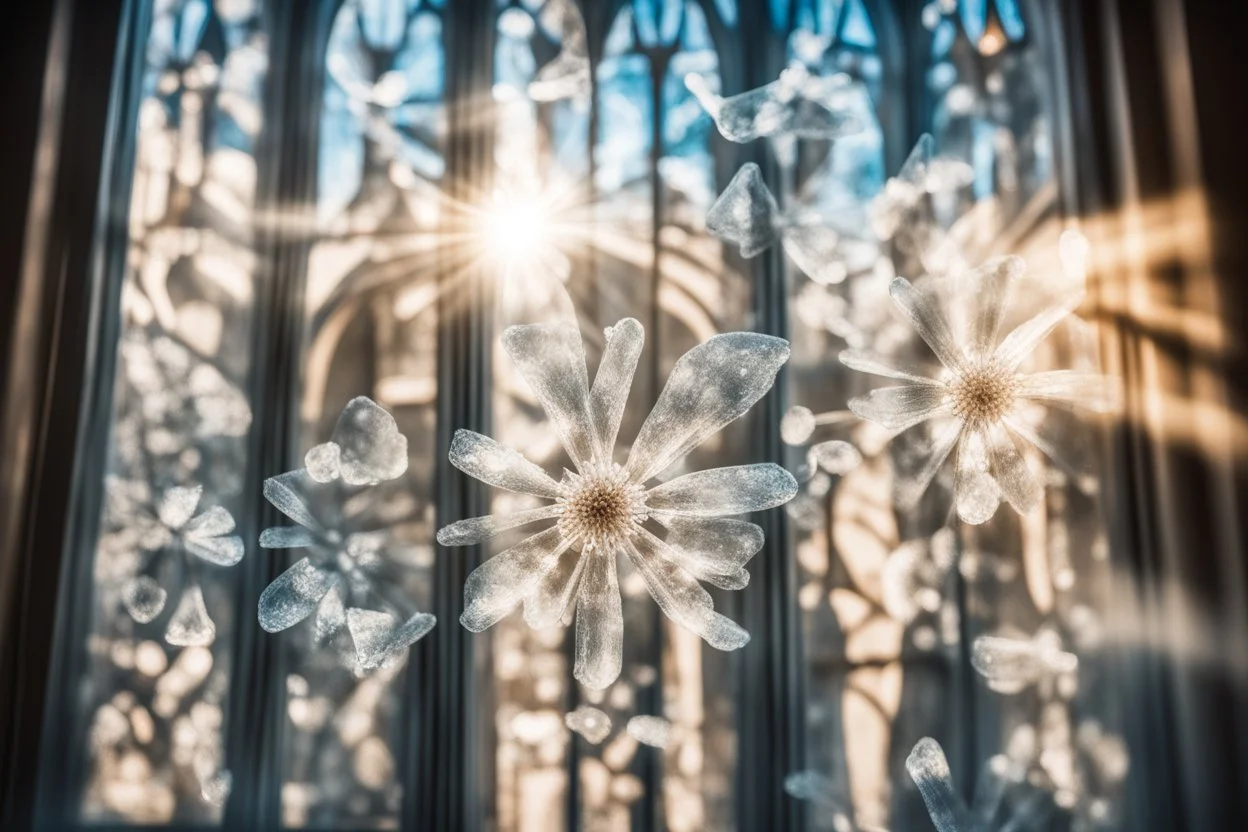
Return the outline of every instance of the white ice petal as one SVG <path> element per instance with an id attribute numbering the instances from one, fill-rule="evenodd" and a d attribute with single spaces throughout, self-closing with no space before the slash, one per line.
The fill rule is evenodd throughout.
<path id="1" fill-rule="evenodd" d="M 228 534 L 234 530 L 235 522 L 230 512 L 221 506 L 215 506 L 192 518 L 182 529 L 182 534 L 185 539 L 199 539 L 217 537 Z"/>
<path id="2" fill-rule="evenodd" d="M 612 724 L 608 715 L 600 709 L 586 705 L 582 705 L 575 710 L 566 714 L 564 720 L 566 726 L 594 745 L 600 744 L 610 733 Z"/>
<path id="3" fill-rule="evenodd" d="M 1007 369 L 1017 368 L 1022 362 L 1049 333 L 1083 302 L 1084 292 L 1080 291 L 1071 294 L 1058 304 L 1044 310 L 1009 333 L 998 346 L 995 353 L 996 361 Z"/>
<path id="4" fill-rule="evenodd" d="M 750 577 L 749 571 L 743 568 L 727 574 L 721 574 L 705 571 L 700 564 L 694 563 L 685 567 L 690 574 L 697 579 L 723 590 L 736 591 L 744 589 L 749 585 Z"/>
<path id="5" fill-rule="evenodd" d="M 283 527 L 274 527 L 263 530 L 260 536 L 259 543 L 262 548 L 276 549 L 289 548 L 301 548 L 313 545 L 318 537 L 310 530 L 301 526 L 285 526 Z"/>
<path id="6" fill-rule="evenodd" d="M 905 511 L 915 507 L 957 443 L 964 429 L 964 422 L 958 418 L 943 427 L 933 440 L 928 452 L 928 458 L 922 469 L 911 478 L 898 477 L 894 487 L 897 505 Z"/>
<path id="7" fill-rule="evenodd" d="M 802 406 L 791 406 L 782 419 L 780 429 L 782 441 L 786 444 L 795 446 L 804 444 L 812 435 L 817 424 L 815 416 L 810 409 Z"/>
<path id="8" fill-rule="evenodd" d="M 603 690 L 618 678 L 622 665 L 623 643 L 622 603 L 619 587 L 615 552 L 596 548 L 586 552 L 583 557 L 584 563 L 577 600 L 574 670 L 574 678 L 591 690 Z"/>
<path id="9" fill-rule="evenodd" d="M 258 605 L 258 620 L 261 627 L 271 633 L 282 631 L 307 618 L 317 607 L 326 594 L 338 581 L 335 572 L 315 566 L 308 558 L 303 558 L 272 581 L 261 594 Z"/>
<path id="10" fill-rule="evenodd" d="M 669 721 L 661 717 L 646 715 L 639 715 L 631 718 L 627 724 L 626 729 L 627 733 L 639 742 L 656 748 L 666 748 L 669 744 L 672 725 Z"/>
<path id="11" fill-rule="evenodd" d="M 473 632 L 481 632 L 496 623 L 508 614 L 530 594 L 545 574 L 558 563 L 560 557 L 569 544 L 564 540 L 560 529 L 556 526 L 528 538 L 511 548 L 489 559 L 470 574 L 464 587 L 465 609 L 460 618 L 461 625 Z"/>
<path id="12" fill-rule="evenodd" d="M 263 492 L 266 499 L 286 516 L 308 529 L 319 532 L 323 529 L 314 516 L 303 494 L 313 483 L 304 470 L 297 470 L 266 479 L 263 486 Z"/>
<path id="13" fill-rule="evenodd" d="M 122 601 L 132 618 L 139 623 L 148 623 L 157 617 L 164 609 L 168 593 L 150 576 L 139 576 L 129 581 L 122 589 Z"/>
<path id="14" fill-rule="evenodd" d="M 1036 477 L 1032 474 L 1009 433 L 999 424 L 994 424 L 988 430 L 990 462 L 990 470 L 1003 497 L 1021 514 L 1026 514 L 1035 508 L 1043 497 L 1043 489 Z"/>
<path id="15" fill-rule="evenodd" d="M 173 487 L 165 491 L 160 501 L 157 511 L 159 518 L 164 525 L 171 529 L 179 529 L 190 520 L 202 496 L 202 486 L 197 485 L 192 487 Z"/>
<path id="16" fill-rule="evenodd" d="M 797 482 L 790 472 L 773 463 L 758 464 L 714 469 L 687 474 L 654 487 L 646 494 L 646 506 L 653 510 L 694 516 L 707 517 L 742 514 L 769 509 L 789 501 L 797 492 Z"/>
<path id="17" fill-rule="evenodd" d="M 579 331 L 571 321 L 547 324 L 527 324 L 508 327 L 502 335 L 502 344 L 552 422 L 565 449 L 577 466 L 583 466 L 595 457 L 597 438 L 589 414 L 589 387 L 584 349 Z"/>
<path id="18" fill-rule="evenodd" d="M 736 574 L 764 545 L 763 529 L 753 523 L 727 518 L 693 518 L 676 515 L 661 515 L 656 518 L 670 530 L 665 542 L 679 564 L 693 572 L 728 576 Z"/>
<path id="19" fill-rule="evenodd" d="M 350 485 L 364 485 L 394 479 L 402 475 L 408 469 L 408 446 L 406 437 L 401 434 L 393 415 L 368 398 L 361 396 L 351 400 L 340 415 L 332 435 L 332 442 L 340 448 L 339 468 L 342 479 Z"/>
<path id="20" fill-rule="evenodd" d="M 923 384 L 912 384 L 873 390 L 865 396 L 851 399 L 848 404 L 850 410 L 860 418 L 880 425 L 891 430 L 900 431 L 925 421 L 947 414 L 950 410 L 947 390 L 942 386 Z"/>
<path id="21" fill-rule="evenodd" d="M 304 464 L 309 476 L 316 481 L 322 483 L 327 483 L 339 478 L 342 472 L 341 467 L 341 447 L 336 443 L 331 441 L 312 447 L 305 456 Z"/>
<path id="22" fill-rule="evenodd" d="M 379 667 L 387 655 L 391 634 L 396 624 L 396 619 L 390 613 L 349 607 L 346 611 L 346 622 L 356 650 L 356 656 L 359 666 L 364 669 L 373 669 Z"/>
<path id="23" fill-rule="evenodd" d="M 184 545 L 188 551 L 202 559 L 220 566 L 232 566 L 240 562 L 245 553 L 245 547 L 241 537 L 234 535 L 227 536 L 196 538 L 184 538 Z"/>
<path id="24" fill-rule="evenodd" d="M 508 490 L 553 499 L 561 495 L 560 485 L 538 466 L 517 452 L 482 434 L 460 429 L 456 431 L 448 455 L 450 462 L 463 472 L 487 484 Z"/>
<path id="25" fill-rule="evenodd" d="M 830 474 L 841 476 L 857 468 L 862 463 L 862 455 L 851 443 L 841 440 L 830 440 L 813 445 L 810 450 L 810 454 L 821 469 Z"/>
<path id="26" fill-rule="evenodd" d="M 669 555 L 666 546 L 643 529 L 633 540 L 627 549 L 630 559 L 641 574 L 651 595 L 667 617 L 698 635 L 714 648 L 722 650 L 735 650 L 749 642 L 749 634 L 736 623 L 714 611 L 711 597 L 690 574 L 675 562 L 676 554 Z"/>
<path id="27" fill-rule="evenodd" d="M 334 585 L 325 595 L 316 608 L 316 617 L 314 623 L 314 636 L 317 644 L 323 644 L 346 625 L 346 612 L 339 587 Z"/>
<path id="28" fill-rule="evenodd" d="M 633 381 L 636 365 L 644 344 L 645 334 L 642 325 L 634 319 L 626 318 L 605 330 L 606 342 L 590 394 L 590 416 L 597 433 L 600 450 L 609 458 L 615 446 L 626 403 Z"/>
<path id="29" fill-rule="evenodd" d="M 215 638 L 215 626 L 207 611 L 200 586 L 191 583 L 183 592 L 177 608 L 168 623 L 165 634 L 166 642 L 176 646 L 205 646 L 211 644 Z"/>
<path id="30" fill-rule="evenodd" d="M 958 446 L 957 465 L 955 475 L 955 498 L 958 516 L 962 521 L 972 525 L 982 524 L 994 515 L 1000 503 L 1001 495 L 996 482 L 991 474 L 986 440 L 979 429 L 963 430 Z"/>
<path id="31" fill-rule="evenodd" d="M 861 372 L 888 378 L 907 381 L 920 385 L 936 385 L 940 383 L 924 373 L 921 367 L 897 367 L 894 362 L 865 351 L 852 349 L 840 351 L 839 361 L 846 366 Z"/>
<path id="32" fill-rule="evenodd" d="M 569 548 L 563 552 L 555 566 L 544 574 L 531 594 L 524 599 L 524 618 L 530 628 L 539 629 L 560 625 L 570 608 L 577 591 L 586 558 L 581 551 Z"/>
<path id="33" fill-rule="evenodd" d="M 931 296 L 914 288 L 905 278 L 897 277 L 892 280 L 889 290 L 893 300 L 906 316 L 916 331 L 945 366 L 954 370 L 961 370 L 966 362 L 964 351 L 957 344 L 945 316 Z"/>
<path id="34" fill-rule="evenodd" d="M 971 832 L 967 807 L 955 789 L 946 757 L 939 744 L 931 738 L 923 738 L 914 747 L 906 761 L 906 768 L 921 794 L 937 832 Z"/>
<path id="35" fill-rule="evenodd" d="M 1059 673 L 1071 673 L 1077 669 L 1078 661 L 1076 655 L 1062 650 L 1055 640 L 1043 638 L 1027 639 L 983 635 L 976 638 L 973 644 L 971 660 L 973 667 L 986 679 L 994 691 L 1007 694 L 1017 693 L 1043 677 Z"/>
<path id="36" fill-rule="evenodd" d="M 1008 306 L 1015 282 L 1026 270 L 1025 262 L 1020 257 L 1010 256 L 991 259 L 967 276 L 967 288 L 971 295 L 970 299 L 974 312 L 971 329 L 971 348 L 979 359 L 987 358 L 992 354 L 1004 312 Z"/>
<path id="37" fill-rule="evenodd" d="M 707 230 L 721 239 L 737 245 L 743 258 L 754 257 L 775 243 L 777 236 L 775 225 L 778 209 L 775 199 L 763 180 L 759 166 L 754 163 L 747 163 L 740 168 L 709 210 L 706 219 Z"/>
<path id="38" fill-rule="evenodd" d="M 751 333 L 720 334 L 692 349 L 677 361 L 659 398 L 635 439 L 626 468 L 636 482 L 644 482 L 651 479 L 723 427 L 742 415 L 770 389 L 777 373 L 790 354 L 789 343 L 783 339 Z"/>
<path id="39" fill-rule="evenodd" d="M 1121 386 L 1118 379 L 1093 373 L 1084 373 L 1067 370 L 1061 370 L 1021 376 L 1017 396 L 1044 402 L 1072 406 L 1097 413 L 1113 413 L 1121 407 Z"/>
<path id="40" fill-rule="evenodd" d="M 555 518 L 563 512 L 563 506 L 556 504 L 520 511 L 505 515 L 491 515 L 467 519 L 455 522 L 439 530 L 437 534 L 437 542 L 444 546 L 456 546 L 469 545 L 484 542 L 500 532 L 543 520 Z"/>

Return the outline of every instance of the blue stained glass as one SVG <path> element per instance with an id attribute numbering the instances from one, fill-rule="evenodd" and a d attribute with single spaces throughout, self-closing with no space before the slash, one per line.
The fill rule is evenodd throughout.
<path id="1" fill-rule="evenodd" d="M 600 118 L 597 137 L 595 182 L 602 193 L 613 193 L 636 181 L 647 181 L 649 174 L 649 153 L 653 111 L 649 62 L 645 56 L 625 54 L 605 61 L 598 67 L 598 89 Z"/>
<path id="2" fill-rule="evenodd" d="M 356 0 L 360 11 L 362 31 L 369 44 L 376 49 L 391 51 L 398 49 L 403 37 L 407 22 L 408 8 L 408 0 Z"/>
<path id="3" fill-rule="evenodd" d="M 683 0 L 638 0 L 634 3 L 637 34 L 642 44 L 650 47 L 673 44 L 678 35 L 682 24 Z"/>
<path id="4" fill-rule="evenodd" d="M 407 100 L 437 101 L 442 99 L 444 84 L 444 56 L 441 48 L 442 30 L 442 20 L 433 12 L 425 12 L 416 15 L 408 28 L 408 36 L 401 52 L 394 59 L 394 69 L 403 72 L 407 81 Z"/>
<path id="5" fill-rule="evenodd" d="M 604 55 L 609 57 L 623 54 L 631 50 L 633 46 L 632 23 L 632 9 L 626 7 L 620 11 L 610 29 L 604 45 Z"/>
<path id="6" fill-rule="evenodd" d="M 1026 28 L 1019 5 L 1017 0 L 996 0 L 996 7 L 1002 27 L 1010 41 L 1018 41 L 1024 37 Z"/>
<path id="7" fill-rule="evenodd" d="M 845 44 L 867 49 L 874 49 L 877 43 L 875 33 L 868 14 L 861 0 L 848 0 L 844 10 L 840 26 L 840 41 Z"/>
<path id="8" fill-rule="evenodd" d="M 938 60 L 944 58 L 950 51 L 956 36 L 956 27 L 946 18 L 939 25 L 933 34 L 932 45 L 932 58 Z"/>
<path id="9" fill-rule="evenodd" d="M 973 123 L 972 167 L 974 172 L 973 192 L 976 200 L 984 199 L 993 195 L 995 191 L 995 163 L 996 159 L 995 140 L 997 128 L 993 123 L 982 119 L 975 119 Z"/>
<path id="10" fill-rule="evenodd" d="M 203 0 L 191 0 L 184 5 L 181 15 L 176 23 L 177 29 L 174 47 L 174 54 L 177 60 L 182 63 L 188 63 L 197 50 L 207 23 L 209 12 L 208 4 Z"/>
<path id="11" fill-rule="evenodd" d="M 978 43 L 985 30 L 986 25 L 987 5 L 988 0 L 961 0 L 960 9 L 963 27 L 972 43 Z"/>

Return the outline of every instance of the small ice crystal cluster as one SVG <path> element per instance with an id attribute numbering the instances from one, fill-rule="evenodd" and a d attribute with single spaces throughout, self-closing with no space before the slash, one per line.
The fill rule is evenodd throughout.
<path id="1" fill-rule="evenodd" d="M 234 534 L 235 522 L 230 512 L 219 505 L 198 512 L 204 490 L 201 486 L 168 488 L 153 509 L 145 505 L 125 500 L 121 483 L 110 482 L 110 503 L 115 509 L 119 503 L 126 503 L 127 508 L 119 512 L 130 525 L 140 529 L 138 536 L 148 553 L 138 571 L 121 589 L 121 599 L 131 617 L 139 623 L 150 623 L 164 611 L 169 594 L 151 573 L 160 569 L 161 561 L 156 555 L 170 551 L 191 556 L 216 566 L 232 567 L 242 559 L 245 549 L 242 539 Z M 215 625 L 207 610 L 201 588 L 194 578 L 194 569 L 188 559 L 184 571 L 187 576 L 177 607 L 166 624 L 165 641 L 176 646 L 209 645 L 215 638 Z"/>
<path id="2" fill-rule="evenodd" d="M 899 483 L 898 501 L 904 508 L 915 504 L 956 446 L 955 497 L 958 515 L 965 523 L 982 524 L 992 517 L 1003 499 L 1021 513 L 1027 513 L 1039 503 L 1044 489 L 1022 456 L 1016 440 L 1024 440 L 1049 456 L 1058 458 L 1057 444 L 1020 415 L 1027 404 L 1058 405 L 1104 413 L 1116 408 L 1116 387 L 1102 375 L 1064 370 L 1025 374 L 1018 369 L 1025 359 L 1082 300 L 1082 292 L 1071 293 L 999 339 L 999 331 L 1016 283 L 1026 269 L 1018 256 L 992 259 L 966 276 L 966 301 L 971 304 L 969 332 L 960 340 L 934 295 L 916 288 L 903 278 L 895 278 L 888 289 L 896 305 L 942 364 L 944 371 L 934 375 L 921 366 L 903 366 L 862 350 L 846 350 L 839 359 L 850 368 L 903 382 L 849 401 L 853 413 L 897 433 L 929 420 L 937 425 L 928 458 L 917 475 Z"/>
<path id="3" fill-rule="evenodd" d="M 331 440 L 308 451 L 303 468 L 267 479 L 264 485 L 265 498 L 298 525 L 264 529 L 259 540 L 262 548 L 305 549 L 307 554 L 279 576 L 260 595 L 257 620 L 267 632 L 280 632 L 316 613 L 316 635 L 322 642 L 345 628 L 353 644 L 359 669 L 372 670 L 397 659 L 406 648 L 429 632 L 437 622 L 433 615 L 410 610 L 410 600 L 392 592 L 387 553 L 390 540 L 388 524 L 369 513 L 369 500 L 355 499 L 370 488 L 398 478 L 408 470 L 407 442 L 389 413 L 365 396 L 350 401 L 336 424 Z M 378 610 L 362 606 L 379 598 L 390 609 Z"/>
<path id="4" fill-rule="evenodd" d="M 742 628 L 716 611 L 700 580 L 724 589 L 743 589 L 749 577 L 743 566 L 764 544 L 759 526 L 726 516 L 771 509 L 793 498 L 797 487 L 793 476 L 775 464 L 746 465 L 691 473 L 648 487 L 648 483 L 749 408 L 770 389 L 790 350 L 786 340 L 750 333 L 722 334 L 691 350 L 678 361 L 623 464 L 614 461 L 614 447 L 645 333 L 639 322 L 627 318 L 606 330 L 606 346 L 591 388 L 581 336 L 573 322 L 514 326 L 503 332 L 503 346 L 545 410 L 575 468 L 558 481 L 516 451 L 472 431 L 457 431 L 448 456 L 461 471 L 493 486 L 550 500 L 550 505 L 509 514 L 464 519 L 438 531 L 442 546 L 478 544 L 505 530 L 545 521 L 554 523 L 487 561 L 467 578 L 462 624 L 475 633 L 487 629 L 523 603 L 525 620 L 534 629 L 560 624 L 576 613 L 575 678 L 593 690 L 602 690 L 620 676 L 623 646 L 623 620 L 616 558 L 627 557 L 664 613 L 720 650 L 740 649 L 750 638 Z"/>

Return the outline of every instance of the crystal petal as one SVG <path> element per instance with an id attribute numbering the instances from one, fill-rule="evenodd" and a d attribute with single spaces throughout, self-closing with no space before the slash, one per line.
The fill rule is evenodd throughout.
<path id="1" fill-rule="evenodd" d="M 636 365 L 644 344 L 645 334 L 642 325 L 633 318 L 625 318 L 606 330 L 606 343 L 590 394 L 590 416 L 597 433 L 599 447 L 608 459 L 614 450 L 627 399 L 633 382 Z"/>
<path id="2" fill-rule="evenodd" d="M 472 632 L 480 632 L 492 626 L 513 610 L 526 596 L 530 595 L 547 571 L 554 567 L 568 544 L 556 526 L 528 538 L 511 548 L 489 559 L 470 574 L 464 588 L 465 608 L 460 618 L 461 624 Z"/>
<path id="3" fill-rule="evenodd" d="M 894 301 L 906 316 L 916 331 L 942 363 L 951 370 L 961 370 L 966 362 L 965 354 L 955 340 L 946 318 L 934 299 L 928 294 L 915 289 L 905 278 L 897 277 L 892 280 L 889 291 Z"/>
<path id="4" fill-rule="evenodd" d="M 462 429 L 456 431 L 448 455 L 451 463 L 465 473 L 490 485 L 512 491 L 553 499 L 561 495 L 560 485 L 538 466 L 517 452 L 481 434 Z"/>
<path id="5" fill-rule="evenodd" d="M 308 558 L 303 558 L 272 581 L 261 594 L 258 606 L 258 621 L 263 629 L 271 633 L 282 631 L 305 619 L 315 610 L 324 596 L 337 583 L 337 575 L 332 571 L 315 566 Z"/>
<path id="6" fill-rule="evenodd" d="M 555 566 L 545 573 L 531 594 L 524 599 L 524 618 L 529 627 L 537 630 L 561 624 L 570 609 L 578 588 L 586 556 L 581 551 L 568 548 L 563 552 Z"/>
<path id="7" fill-rule="evenodd" d="M 332 435 L 332 442 L 339 447 L 339 471 L 344 482 L 353 485 L 366 485 L 397 478 L 407 471 L 408 465 L 408 445 L 406 437 L 400 432 L 393 416 L 369 398 L 361 396 L 351 400 L 344 409 L 337 422 Z"/>
<path id="8" fill-rule="evenodd" d="M 515 512 L 505 515 L 491 515 L 461 520 L 439 530 L 437 534 L 437 542 L 444 546 L 457 546 L 477 544 L 488 540 L 497 534 L 507 530 L 543 520 L 558 517 L 563 511 L 563 506 L 556 504 Z"/>
<path id="9" fill-rule="evenodd" d="M 599 548 L 586 551 L 577 601 L 574 670 L 574 677 L 590 690 L 603 690 L 618 678 L 622 665 L 623 643 L 622 601 L 619 588 L 615 552 Z"/>
<path id="10" fill-rule="evenodd" d="M 530 324 L 513 326 L 504 331 L 502 338 L 503 347 L 515 363 L 553 424 L 566 451 L 577 466 L 583 466 L 596 457 L 597 435 L 590 420 L 589 389 L 585 355 L 580 333 L 571 321 L 547 324 Z"/>
<path id="11" fill-rule="evenodd" d="M 1084 298 L 1084 292 L 1080 291 L 1071 294 L 1057 304 L 1042 311 L 1010 332 L 997 347 L 995 354 L 998 363 L 1007 369 L 1016 369 L 1027 357 L 1052 331 L 1059 324 L 1081 304 Z"/>
<path id="12" fill-rule="evenodd" d="M 913 384 L 875 389 L 865 396 L 851 399 L 848 406 L 853 413 L 860 418 L 880 425 L 891 430 L 900 431 L 950 412 L 946 387 L 927 384 Z"/>
<path id="13" fill-rule="evenodd" d="M 211 644 L 215 638 L 215 626 L 207 611 L 200 586 L 191 583 L 183 592 L 177 608 L 168 623 L 165 634 L 166 642 L 176 646 L 205 646 Z"/>
<path id="14" fill-rule="evenodd" d="M 797 492 L 797 482 L 789 472 L 773 462 L 749 465 L 720 468 L 683 475 L 653 488 L 646 495 L 646 505 L 653 510 L 694 516 L 707 517 L 740 514 L 765 510 L 788 502 Z"/>
<path id="15" fill-rule="evenodd" d="M 946 757 L 939 744 L 931 738 L 923 738 L 916 744 L 906 761 L 906 768 L 921 794 L 937 832 L 967 832 L 970 828 L 967 807 L 955 789 Z"/>

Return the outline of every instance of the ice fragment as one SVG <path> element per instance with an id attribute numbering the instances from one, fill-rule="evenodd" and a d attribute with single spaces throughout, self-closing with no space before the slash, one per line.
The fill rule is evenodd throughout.
<path id="1" fill-rule="evenodd" d="M 600 744 L 610 733 L 612 724 L 608 715 L 600 709 L 590 706 L 584 705 L 566 714 L 564 720 L 568 728 L 577 733 L 594 745 Z"/>
<path id="2" fill-rule="evenodd" d="M 626 731 L 631 737 L 644 744 L 659 748 L 666 748 L 669 743 L 672 725 L 669 721 L 660 717 L 645 715 L 633 716 L 627 724 Z"/>
<path id="3" fill-rule="evenodd" d="M 215 626 L 206 609 L 201 589 L 197 584 L 193 584 L 184 590 L 178 605 L 166 628 L 165 638 L 168 643 L 178 646 L 207 646 L 215 640 Z"/>
<path id="4" fill-rule="evenodd" d="M 133 619 L 140 623 L 147 623 L 156 618 L 164 609 L 168 593 L 150 576 L 139 576 L 129 581 L 122 590 L 122 602 Z"/>

